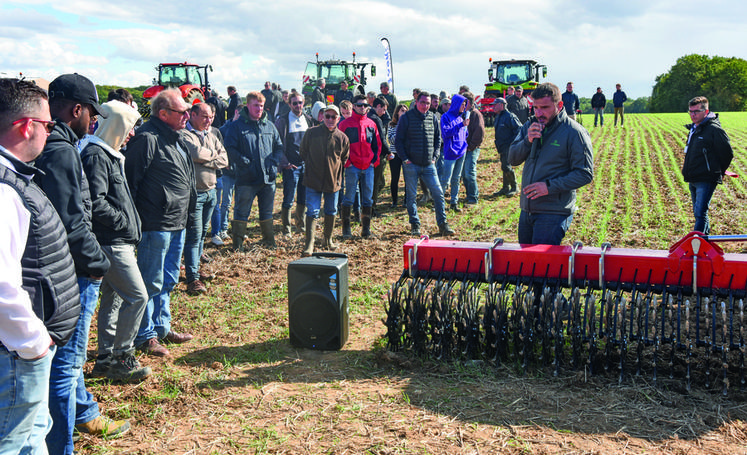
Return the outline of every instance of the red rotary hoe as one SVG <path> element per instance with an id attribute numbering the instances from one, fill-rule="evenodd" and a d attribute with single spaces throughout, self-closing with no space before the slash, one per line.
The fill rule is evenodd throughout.
<path id="1" fill-rule="evenodd" d="M 743 303 L 747 294 L 747 255 L 724 253 L 718 242 L 747 240 L 747 236 L 707 236 L 693 231 L 667 250 L 613 248 L 609 243 L 598 247 L 583 246 L 579 241 L 570 246 L 508 244 L 499 239 L 492 243 L 431 240 L 427 236 L 409 241 L 404 245 L 404 272 L 389 293 L 386 319 L 388 348 L 443 360 L 480 359 L 498 365 L 510 362 L 525 370 L 531 367 L 550 367 L 556 375 L 563 369 L 584 369 L 590 374 L 614 375 L 622 383 L 628 374 L 649 375 L 655 384 L 661 375 L 684 378 L 687 391 L 694 383 L 710 388 L 719 387 L 725 396 L 733 383 L 741 390 L 745 389 L 746 328 Z"/>

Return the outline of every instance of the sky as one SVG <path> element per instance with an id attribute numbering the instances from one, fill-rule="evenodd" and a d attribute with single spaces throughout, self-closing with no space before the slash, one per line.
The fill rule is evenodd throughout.
<path id="1" fill-rule="evenodd" d="M 534 0 L 530 2 L 429 0 L 425 1 L 391 0 L 332 1 L 282 0 L 237 2 L 220 0 L 205 1 L 183 0 L 109 2 L 100 0 L 73 0 L 50 2 L 27 0 L 22 2 L 2 0 L 0 10 L 0 75 L 38 77 L 50 80 L 62 73 L 79 72 L 98 84 L 131 87 L 151 84 L 159 62 L 187 62 L 212 65 L 211 86 L 225 97 L 225 86 L 234 84 L 242 96 L 249 91 L 262 89 L 265 80 L 277 82 L 285 89 L 301 88 L 301 76 L 308 61 L 335 58 L 349 60 L 355 51 L 357 60 L 376 64 L 377 76 L 369 79 L 367 89 L 376 91 L 387 75 L 381 38 L 390 40 L 395 92 L 400 99 L 409 99 L 414 86 L 432 92 L 454 93 L 464 83 L 477 95 L 482 95 L 488 76 L 489 59 L 533 59 L 548 66 L 547 80 L 562 88 L 571 80 L 579 97 L 591 97 L 599 85 L 610 96 L 619 82 L 630 99 L 650 95 L 657 76 L 667 72 L 681 56 L 695 53 L 747 59 L 747 4 L 744 0 L 680 1 L 634 0 Z"/>

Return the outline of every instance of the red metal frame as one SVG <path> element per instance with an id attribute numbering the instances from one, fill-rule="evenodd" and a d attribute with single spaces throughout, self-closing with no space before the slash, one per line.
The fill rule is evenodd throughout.
<path id="1" fill-rule="evenodd" d="M 693 289 L 697 288 L 747 290 L 747 255 L 726 253 L 716 244 L 707 240 L 701 233 L 691 232 L 676 243 L 668 251 L 662 250 L 615 248 L 609 246 L 589 247 L 577 243 L 572 246 L 531 245 L 476 242 L 463 242 L 444 240 L 432 240 L 426 237 L 410 240 L 403 247 L 405 268 L 412 275 L 417 271 L 452 273 L 456 275 L 475 274 L 485 279 L 489 276 L 501 276 L 560 279 L 564 281 L 587 280 L 593 283 L 610 282 L 662 286 L 681 286 Z"/>

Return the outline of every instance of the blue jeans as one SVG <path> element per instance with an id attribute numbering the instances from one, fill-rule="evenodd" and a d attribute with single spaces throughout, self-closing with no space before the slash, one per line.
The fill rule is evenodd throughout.
<path id="1" fill-rule="evenodd" d="M 222 185 L 221 195 L 217 198 L 220 204 L 220 231 L 227 231 L 228 227 L 228 219 L 229 209 L 233 198 L 235 179 L 231 176 L 225 174 L 221 177 Z"/>
<path id="2" fill-rule="evenodd" d="M 596 107 L 598 108 L 594 108 L 594 115 L 595 113 L 594 122 L 594 126 L 597 126 L 597 120 L 599 120 L 600 125 L 603 126 L 604 120 L 604 108 Z"/>
<path id="3" fill-rule="evenodd" d="M 17 354 L 9 352 L 4 346 L 0 345 L 0 454 L 4 455 L 19 454 L 46 454 L 45 437 L 51 427 L 52 423 L 48 407 L 49 383 L 51 364 L 56 349 L 54 345 L 43 358 L 32 360 L 21 359 Z"/>
<path id="4" fill-rule="evenodd" d="M 405 180 L 406 194 L 406 204 L 408 212 L 410 224 L 420 226 L 420 222 L 417 211 L 417 206 L 416 201 L 419 178 L 423 181 L 430 192 L 434 202 L 434 207 L 437 224 L 440 225 L 446 222 L 446 217 L 444 204 L 443 191 L 437 176 L 436 166 L 432 163 L 427 166 L 419 166 L 411 162 L 403 163 L 403 171 Z"/>
<path id="5" fill-rule="evenodd" d="M 442 171 L 440 175 L 440 184 L 443 190 L 450 182 L 450 204 L 458 204 L 458 199 L 459 187 L 462 171 L 463 164 L 465 160 L 465 155 L 455 160 L 444 160 Z"/>
<path id="6" fill-rule="evenodd" d="M 86 390 L 82 368 L 87 359 L 88 339 L 90 324 L 98 302 L 101 280 L 78 277 L 80 295 L 81 312 L 72 336 L 64 346 L 59 346 L 52 361 L 49 388 L 49 408 L 53 423 L 52 427 L 46 439 L 49 453 L 69 455 L 73 453 L 73 443 L 72 439 L 74 426 L 91 421 L 100 415 L 98 405 L 93 396 Z"/>
<path id="7" fill-rule="evenodd" d="M 568 229 L 573 218 L 573 215 L 546 214 L 541 213 L 531 214 L 523 210 L 520 214 L 518 230 L 518 239 L 520 244 L 536 244 L 559 245 Z"/>
<path id="8" fill-rule="evenodd" d="M 480 149 L 478 147 L 472 151 L 467 151 L 465 155 L 462 175 L 464 182 L 467 203 L 477 203 L 479 194 L 476 175 L 476 166 L 480 153 Z"/>
<path id="9" fill-rule="evenodd" d="M 247 186 L 235 186 L 235 193 L 234 220 L 243 221 L 247 221 L 251 212 L 252 202 L 256 196 L 259 212 L 259 220 L 262 221 L 272 218 L 274 198 L 276 186 L 274 182 L 273 183 Z"/>
<path id="10" fill-rule="evenodd" d="M 337 213 L 337 208 L 338 192 L 328 193 L 330 192 L 320 192 L 307 187 L 306 192 L 306 197 L 305 201 L 306 207 L 306 216 L 316 218 L 318 217 L 321 207 L 321 200 L 324 199 L 324 207 L 325 215 L 335 216 Z"/>
<path id="11" fill-rule="evenodd" d="M 361 186 L 361 192 L 360 194 L 362 207 L 371 207 L 373 204 L 372 196 L 373 196 L 374 170 L 373 166 L 370 166 L 366 169 L 359 169 L 352 165 L 345 169 L 345 193 L 342 205 L 352 207 L 355 201 L 356 193 L 360 180 Z"/>
<path id="12" fill-rule="evenodd" d="M 189 213 L 186 231 L 186 236 L 184 250 L 185 273 L 187 284 L 199 278 L 199 274 L 200 258 L 202 254 L 204 245 L 204 241 L 212 213 L 216 205 L 216 193 L 214 189 L 203 192 L 198 192 L 195 209 Z"/>
<path id="13" fill-rule="evenodd" d="M 296 200 L 301 202 L 306 200 L 306 188 L 303 183 L 303 175 L 304 171 L 303 164 L 295 169 L 282 169 L 283 183 L 283 195 L 282 208 L 292 208 L 295 194 Z"/>
<path id="14" fill-rule="evenodd" d="M 707 235 L 710 233 L 710 226 L 708 213 L 710 202 L 715 191 L 717 183 L 713 182 L 690 182 L 689 185 L 693 207 L 693 211 L 695 219 L 695 224 L 693 230 L 701 232 Z"/>
<path id="15" fill-rule="evenodd" d="M 180 261 L 184 245 L 185 230 L 177 231 L 144 231 L 137 249 L 137 262 L 148 293 L 148 302 L 146 306 L 135 342 L 136 347 L 153 338 L 163 339 L 171 330 L 170 293 L 178 281 L 180 269 Z"/>

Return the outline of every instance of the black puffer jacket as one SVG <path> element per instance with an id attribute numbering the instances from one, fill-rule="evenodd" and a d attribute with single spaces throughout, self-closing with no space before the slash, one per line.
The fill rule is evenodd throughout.
<path id="1" fill-rule="evenodd" d="M 53 131 L 47 139 L 43 152 L 36 160 L 36 167 L 45 173 L 37 181 L 59 214 L 68 236 L 68 243 L 75 265 L 77 275 L 83 277 L 101 277 L 108 271 L 110 264 L 92 231 L 91 218 L 91 201 L 88 181 L 83 171 L 80 156 L 75 144 L 80 139 L 67 124 L 58 119 Z"/>
<path id="2" fill-rule="evenodd" d="M 685 126 L 692 131 L 689 138 L 682 170 L 683 177 L 686 182 L 714 182 L 721 183 L 723 177 L 733 158 L 733 152 L 729 138 L 723 129 L 718 118 L 718 113 L 707 116 L 693 131 L 693 124 Z"/>
<path id="3" fill-rule="evenodd" d="M 196 201 L 195 173 L 193 163 L 189 156 L 189 150 L 181 131 L 175 131 L 157 117 L 152 118 L 137 130 L 137 134 L 128 142 L 125 166 L 126 176 L 131 194 L 141 219 L 143 231 L 178 231 L 186 228 L 188 211 L 193 208 Z"/>
<path id="4" fill-rule="evenodd" d="M 440 153 L 441 141 L 440 125 L 433 112 L 427 111 L 424 115 L 416 107 L 409 110 L 399 118 L 395 139 L 395 148 L 402 161 L 408 160 L 418 166 L 427 166 L 437 160 Z"/>

